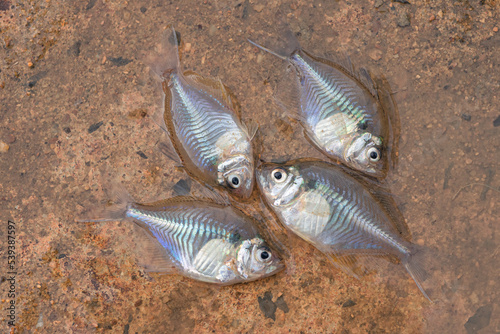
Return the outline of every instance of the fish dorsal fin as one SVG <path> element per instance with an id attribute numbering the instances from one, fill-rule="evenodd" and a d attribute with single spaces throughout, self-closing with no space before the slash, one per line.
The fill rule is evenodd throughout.
<path id="1" fill-rule="evenodd" d="M 368 71 L 364 68 L 360 68 L 357 71 L 353 66 L 349 56 L 345 54 L 341 57 L 330 56 L 333 60 L 315 56 L 306 51 L 302 50 L 306 55 L 310 57 L 316 61 L 320 62 L 334 68 L 342 72 L 348 76 L 355 80 L 365 88 L 370 94 L 376 98 L 378 97 L 376 87 Z"/>
<path id="2" fill-rule="evenodd" d="M 136 229 L 139 230 L 136 238 L 136 247 L 133 248 L 133 253 L 135 253 L 138 265 L 142 266 L 146 272 L 160 272 L 166 274 L 172 274 L 179 273 L 178 267 L 167 251 L 153 235 L 147 226 L 139 222 L 135 222 Z"/>
<path id="3" fill-rule="evenodd" d="M 409 241 L 411 238 L 411 234 L 409 228 L 403 215 L 399 209 L 393 195 L 385 184 L 375 180 L 369 179 L 363 176 L 355 174 L 349 171 L 346 172 L 353 177 L 371 194 L 375 201 L 379 203 L 384 212 L 388 215 L 393 226 L 400 234 L 404 239 Z"/>
<path id="4" fill-rule="evenodd" d="M 380 188 L 369 190 L 372 194 L 381 205 L 390 218 L 393 225 L 405 240 L 411 240 L 411 233 L 405 219 L 403 215 L 399 209 L 392 195 L 382 188 L 378 187 Z"/>
<path id="5" fill-rule="evenodd" d="M 228 108 L 236 112 L 239 109 L 234 94 L 227 86 L 223 84 L 220 78 L 213 78 L 201 76 L 196 73 L 192 71 L 187 71 L 183 74 L 191 86 L 210 95 L 217 100 L 222 103 Z"/>
<path id="6" fill-rule="evenodd" d="M 248 119 L 242 123 L 248 136 L 250 141 L 252 141 L 256 134 L 259 128 L 259 126 L 257 122 L 252 119 Z"/>

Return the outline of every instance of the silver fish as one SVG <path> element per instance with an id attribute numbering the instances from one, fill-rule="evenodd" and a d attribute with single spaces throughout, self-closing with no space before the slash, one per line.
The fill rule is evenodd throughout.
<path id="1" fill-rule="evenodd" d="M 151 245 L 147 247 L 147 255 L 148 271 L 180 274 L 196 280 L 221 285 L 227 285 L 255 280 L 273 275 L 284 268 L 284 264 L 276 252 L 259 234 L 254 220 L 232 206 L 207 200 L 196 200 L 191 197 L 176 197 L 166 200 L 148 204 L 136 203 L 124 190 L 118 189 L 114 206 L 91 212 L 88 218 L 77 219 L 81 222 L 110 221 L 126 220 L 136 222 L 152 236 Z"/>
<path id="2" fill-rule="evenodd" d="M 240 119 L 235 110 L 235 104 L 230 96 L 234 96 L 220 80 L 200 76 L 193 72 L 182 73 L 179 61 L 176 33 L 170 28 L 169 35 L 165 40 L 159 55 L 150 59 L 151 67 L 163 81 L 163 89 L 165 96 L 164 112 L 159 123 L 169 134 L 174 147 L 188 173 L 208 184 L 223 186 L 236 196 L 243 198 L 249 198 L 254 185 L 254 160 L 251 140 L 256 130 L 255 126 L 248 128 Z"/>
<path id="3" fill-rule="evenodd" d="M 308 138 L 318 149 L 331 158 L 359 171 L 378 178 L 383 178 L 387 175 L 389 142 L 393 136 L 390 121 L 396 119 L 395 115 L 387 116 L 381 102 L 394 102 L 384 98 L 380 100 L 379 95 L 387 96 L 386 85 L 382 85 L 383 79 L 379 80 L 383 89 L 377 91 L 376 87 L 367 71 L 363 69 L 356 75 L 349 60 L 345 61 L 345 66 L 326 59 L 316 57 L 302 49 L 291 31 L 285 29 L 283 49 L 278 46 L 271 50 L 249 40 L 253 45 L 286 61 L 289 66 L 286 76 L 279 85 L 275 94 L 277 102 L 288 114 L 302 125 Z M 396 110 L 392 103 L 388 109 Z"/>
<path id="4" fill-rule="evenodd" d="M 377 197 L 375 192 L 371 192 L 365 186 L 336 166 L 322 162 L 292 161 L 285 164 L 266 163 L 257 169 L 257 182 L 267 203 L 285 226 L 305 240 L 311 243 L 329 257 L 335 265 L 356 277 L 352 269 L 356 256 L 375 256 L 395 259 L 402 263 L 424 295 L 428 297 L 421 284 L 426 278 L 426 274 L 422 267 L 424 252 L 422 248 L 408 241 L 410 234 L 398 209 L 382 197 Z"/>

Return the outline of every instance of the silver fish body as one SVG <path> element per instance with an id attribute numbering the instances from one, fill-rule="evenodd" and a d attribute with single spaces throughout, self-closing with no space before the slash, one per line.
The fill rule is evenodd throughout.
<path id="1" fill-rule="evenodd" d="M 367 70 L 361 69 L 359 74 L 355 73 L 347 59 L 345 66 L 314 56 L 300 48 L 298 42 L 294 40 L 289 48 L 281 53 L 272 51 L 252 42 L 255 45 L 287 61 L 290 66 L 286 76 L 279 85 L 276 92 L 276 100 L 288 114 L 300 122 L 309 140 L 321 151 L 335 161 L 339 161 L 354 169 L 378 178 L 383 178 L 387 175 L 388 161 L 387 148 L 391 130 L 388 117 L 380 102 L 376 88 Z"/>
<path id="2" fill-rule="evenodd" d="M 221 285 L 227 285 L 255 280 L 273 275 L 284 268 L 284 264 L 275 250 L 259 234 L 254 220 L 232 206 L 205 200 L 196 200 L 190 197 L 178 197 L 149 204 L 134 203 L 127 194 L 121 194 L 115 205 L 100 210 L 89 219 L 84 219 L 79 221 L 105 221 L 126 220 L 133 221 L 147 231 L 152 238 L 147 237 L 145 251 L 139 252 L 139 261 L 148 271 L 180 274 L 196 280 Z"/>
<path id="3" fill-rule="evenodd" d="M 427 297 L 420 283 L 426 278 L 420 262 L 421 249 L 409 241 L 409 233 L 404 221 L 395 221 L 396 214 L 390 211 L 398 209 L 384 205 L 363 185 L 336 166 L 321 162 L 306 162 L 294 161 L 283 165 L 271 164 L 263 164 L 257 171 L 257 182 L 267 203 L 286 227 L 316 247 L 332 259 L 334 264 L 349 273 L 354 274 L 351 269 L 353 256 L 391 256 L 397 258 L 405 267 L 423 293 Z"/>
<path id="4" fill-rule="evenodd" d="M 163 90 L 165 94 L 165 108 L 162 121 L 176 150 L 188 172 L 192 175 L 211 185 L 218 185 L 224 187 L 237 196 L 248 199 L 254 186 L 254 160 L 251 142 L 252 132 L 241 121 L 235 111 L 234 104 L 231 98 L 232 93 L 228 89 L 220 80 L 203 77 L 191 72 L 182 73 L 179 65 L 176 35 L 172 29 L 170 36 L 166 40 L 164 55 L 156 64 L 154 68 L 163 81 Z"/>

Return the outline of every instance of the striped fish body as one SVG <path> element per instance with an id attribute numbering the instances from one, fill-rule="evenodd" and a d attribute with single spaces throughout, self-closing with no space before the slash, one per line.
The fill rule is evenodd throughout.
<path id="1" fill-rule="evenodd" d="M 173 29 L 165 40 L 164 54 L 153 68 L 163 81 L 163 89 L 165 96 L 164 111 L 160 123 L 168 133 L 175 149 L 188 173 L 208 184 L 222 186 L 238 197 L 248 198 L 252 191 L 254 183 L 254 160 L 251 142 L 252 132 L 241 121 L 235 110 L 235 105 L 231 98 L 232 94 L 220 80 L 200 76 L 192 72 L 182 73 L 179 63 L 176 35 Z"/>
<path id="2" fill-rule="evenodd" d="M 285 226 L 326 254 L 336 266 L 355 276 L 353 269 L 356 256 L 382 256 L 400 260 L 421 289 L 420 281 L 424 280 L 420 264 L 414 261 L 414 257 L 419 251 L 417 246 L 408 241 L 409 233 L 404 222 L 393 219 L 398 215 L 391 212 L 398 209 L 383 203 L 362 184 L 336 166 L 321 162 L 293 161 L 282 165 L 272 164 L 264 164 L 257 171 L 257 181 L 267 203 Z"/>
<path id="3" fill-rule="evenodd" d="M 408 242 L 402 238 L 388 214 L 368 190 L 353 178 L 334 166 L 326 163 L 316 162 L 312 163 L 305 162 L 285 167 L 278 167 L 274 165 L 268 169 L 277 169 L 284 168 L 282 174 L 286 173 L 292 179 L 290 192 L 295 191 L 293 198 L 289 193 L 286 201 L 280 196 L 269 203 L 285 225 L 301 237 L 323 250 L 333 251 L 347 255 L 364 251 L 371 253 L 388 253 L 404 257 L 408 252 Z M 269 173 L 259 171 L 259 184 L 265 184 L 264 175 Z M 264 194 L 269 193 L 264 186 Z"/>
<path id="4" fill-rule="evenodd" d="M 125 218 L 136 221 L 151 234 L 161 244 L 163 252 L 159 258 L 164 259 L 151 268 L 146 268 L 152 271 L 173 271 L 197 280 L 216 284 L 225 285 L 254 280 L 271 275 L 282 269 L 284 265 L 259 235 L 252 219 L 232 207 L 209 202 L 199 201 L 181 197 L 151 204 L 130 203 L 125 212 Z"/>
<path id="5" fill-rule="evenodd" d="M 352 74 L 341 66 L 323 59 L 315 57 L 302 50 L 298 50 L 288 59 L 296 70 L 294 81 L 299 108 L 295 111 L 295 116 L 301 123 L 309 139 L 322 151 L 335 160 L 340 161 L 352 168 L 378 177 L 383 176 L 386 160 L 386 156 L 381 160 L 383 148 L 383 138 L 387 138 L 385 124 L 382 123 L 386 118 L 376 96 Z"/>
<path id="6" fill-rule="evenodd" d="M 288 62 L 288 69 L 283 79 L 279 84 L 275 92 L 277 102 L 289 116 L 295 119 L 303 126 L 307 138 L 321 151 L 333 160 L 340 162 L 351 168 L 377 178 L 383 178 L 387 175 L 388 161 L 388 142 L 391 137 L 390 121 L 380 101 L 378 92 L 368 72 L 361 68 L 357 74 L 347 58 L 345 66 L 326 59 L 316 57 L 303 50 L 291 32 L 287 31 L 284 39 L 289 45 L 275 51 L 249 41 L 254 45 Z"/>

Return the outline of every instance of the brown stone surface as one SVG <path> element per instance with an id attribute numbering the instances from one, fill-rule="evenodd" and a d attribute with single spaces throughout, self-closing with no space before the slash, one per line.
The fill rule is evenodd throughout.
<path id="1" fill-rule="evenodd" d="M 490 333 L 500 331 L 499 281 L 499 171 L 500 128 L 492 123 L 499 117 L 500 37 L 498 32 L 499 8 L 498 0 L 439 1 L 410 0 L 410 4 L 387 1 L 266 1 L 260 0 L 158 1 L 14 1 L 0 0 L 0 139 L 9 143 L 10 149 L 0 156 L 0 307 L 0 332 L 8 334 L 9 279 L 6 250 L 9 220 L 16 224 L 15 274 L 16 328 L 19 333 L 152 333 L 207 332 L 421 333 Z M 443 280 L 435 287 L 443 293 L 442 302 L 430 305 L 401 267 L 380 277 L 368 276 L 359 281 L 336 270 L 315 249 L 293 238 L 292 258 L 286 272 L 259 282 L 215 289 L 178 276 L 149 275 L 136 265 L 131 251 L 137 232 L 129 223 L 77 224 L 73 218 L 89 206 L 105 203 L 106 196 L 101 187 L 101 171 L 106 164 L 140 202 L 172 196 L 173 186 L 186 175 L 155 148 L 163 135 L 149 117 L 162 104 L 158 86 L 142 59 L 158 44 L 159 32 L 172 23 L 184 41 L 182 65 L 201 74 L 218 76 L 235 92 L 241 105 L 243 118 L 258 120 L 263 138 L 264 158 L 322 157 L 303 138 L 300 129 L 272 105 L 272 92 L 284 63 L 246 43 L 246 37 L 271 34 L 276 10 L 284 12 L 306 51 L 319 55 L 346 51 L 354 64 L 386 76 L 392 86 L 400 112 L 402 138 L 397 169 L 388 180 L 416 241 L 435 250 L 441 268 L 436 275 Z M 402 29 L 397 22 L 405 14 L 411 23 Z"/>

